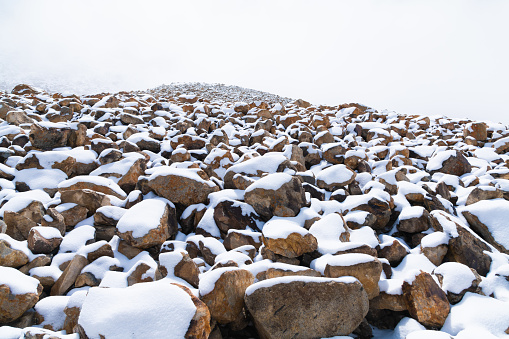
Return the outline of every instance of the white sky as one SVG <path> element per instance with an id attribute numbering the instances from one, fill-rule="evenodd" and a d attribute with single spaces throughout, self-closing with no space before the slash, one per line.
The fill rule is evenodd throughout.
<path id="1" fill-rule="evenodd" d="M 74 0 L 0 0 L 0 89 L 11 89 L 15 84 L 24 82 L 56 91 L 88 92 L 145 89 L 165 83 L 198 81 L 238 85 L 310 101 L 317 104 L 338 104 L 348 102 L 359 102 L 378 109 L 389 109 L 408 114 L 440 114 L 509 123 L 509 1 L 505 0 L 330 0 L 277 0 L 257 1 L 227 0 L 140 1 Z"/>

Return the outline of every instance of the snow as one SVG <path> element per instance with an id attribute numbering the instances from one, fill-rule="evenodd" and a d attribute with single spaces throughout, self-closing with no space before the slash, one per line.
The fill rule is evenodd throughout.
<path id="1" fill-rule="evenodd" d="M 25 275 L 16 269 L 9 267 L 0 266 L 0 285 L 7 285 L 10 289 L 10 293 L 14 295 L 18 295 L 31 293 L 38 294 L 37 288 L 40 282 L 36 279 Z"/>
<path id="2" fill-rule="evenodd" d="M 63 311 L 64 311 L 70 298 L 69 296 L 49 296 L 37 302 L 34 308 L 37 313 L 43 316 L 44 321 L 37 326 L 44 326 L 51 325 L 54 329 L 58 329 L 63 328 L 66 315 Z"/>
<path id="3" fill-rule="evenodd" d="M 60 253 L 71 252 L 76 252 L 83 246 L 84 246 L 87 241 L 95 238 L 95 228 L 86 224 L 85 226 L 77 227 L 65 235 L 64 239 L 60 245 Z"/>
<path id="4" fill-rule="evenodd" d="M 283 185 L 291 181 L 292 180 L 292 176 L 288 174 L 284 173 L 274 173 L 266 176 L 258 180 L 249 186 L 245 191 L 245 193 L 251 192 L 256 189 L 273 190 L 277 190 Z"/>
<path id="5" fill-rule="evenodd" d="M 405 220 L 414 218 L 418 218 L 422 216 L 425 210 L 422 206 L 410 206 L 412 207 L 404 207 L 399 216 L 400 221 L 401 220 Z"/>
<path id="6" fill-rule="evenodd" d="M 430 273 L 437 267 L 432 263 L 422 254 L 410 253 L 404 257 L 401 263 L 397 267 L 393 268 L 393 272 L 392 279 L 396 279 L 407 280 L 407 278 L 413 279 L 415 275 L 415 269 L 417 268 L 425 272 Z"/>
<path id="7" fill-rule="evenodd" d="M 196 310 L 191 298 L 184 290 L 163 280 L 159 281 L 136 284 L 126 288 L 91 288 L 82 306 L 78 322 L 85 330 L 87 336 L 91 339 L 98 339 L 102 335 L 107 338 L 159 338 L 179 339 L 184 337 Z"/>
<path id="8" fill-rule="evenodd" d="M 62 236 L 59 230 L 53 227 L 39 226 L 37 226 L 32 228 L 31 230 L 37 231 L 43 238 L 47 239 L 62 238 Z"/>
<path id="9" fill-rule="evenodd" d="M 507 337 L 506 331 L 509 325 L 509 303 L 485 296 L 467 292 L 460 303 L 452 306 L 449 314 L 441 330 L 452 335 L 456 335 L 463 330 L 467 331 L 472 330 L 484 330 L 498 337 Z"/>
<path id="10" fill-rule="evenodd" d="M 399 279 L 380 279 L 378 283 L 379 288 L 381 293 L 382 292 L 392 295 L 402 295 L 403 293 L 402 288 L 403 280 Z"/>
<path id="11" fill-rule="evenodd" d="M 340 240 L 341 233 L 347 232 L 343 219 L 340 214 L 336 213 L 330 213 L 319 220 L 313 223 L 313 225 L 309 228 L 309 232 L 317 239 L 318 245 L 318 251 L 321 253 L 332 253 Z"/>
<path id="12" fill-rule="evenodd" d="M 284 277 L 280 277 L 264 280 L 253 284 L 249 286 L 246 290 L 245 294 L 250 295 L 260 288 L 269 288 L 276 285 L 283 284 L 288 284 L 293 282 L 316 283 L 322 283 L 335 282 L 347 284 L 352 284 L 359 280 L 353 277 L 348 276 L 337 278 L 314 277 L 302 276 L 286 276 Z"/>
<path id="13" fill-rule="evenodd" d="M 10 211 L 17 212 L 23 209 L 27 206 L 34 201 L 39 201 L 44 204 L 51 201 L 51 197 L 45 192 L 39 189 L 29 191 L 25 192 L 17 193 L 10 198 L 0 209 L 0 216 L 3 217 L 5 211 Z"/>
<path id="14" fill-rule="evenodd" d="M 466 211 L 476 216 L 482 224 L 486 225 L 486 226 L 493 237 L 497 242 L 509 250 L 509 233 L 507 230 L 507 220 L 509 220 L 509 201 L 502 199 L 494 199 L 490 200 L 483 200 L 459 209 L 460 213 Z"/>
<path id="15" fill-rule="evenodd" d="M 263 228 L 262 233 L 265 238 L 278 239 L 283 239 L 287 238 L 290 234 L 295 233 L 299 234 L 302 236 L 304 236 L 310 232 L 295 222 L 289 220 L 283 219 L 273 219 L 266 223 Z"/>
<path id="16" fill-rule="evenodd" d="M 114 220 L 118 220 L 128 211 L 125 209 L 120 207 L 114 206 L 102 206 L 96 210 L 96 213 L 100 213 L 104 215 L 106 217 Z"/>
<path id="17" fill-rule="evenodd" d="M 420 243 L 422 248 L 429 248 L 436 247 L 443 244 L 447 245 L 449 241 L 449 236 L 446 234 L 442 232 L 434 232 L 432 233 L 427 235 L 422 238 Z"/>
<path id="18" fill-rule="evenodd" d="M 349 181 L 356 176 L 355 172 L 351 171 L 348 167 L 342 164 L 338 164 L 326 168 L 319 172 L 316 177 L 317 181 L 319 180 L 323 181 L 326 185 L 341 184 Z"/>
<path id="19" fill-rule="evenodd" d="M 122 233 L 132 232 L 133 237 L 139 238 L 148 234 L 151 230 L 156 229 L 161 226 L 161 221 L 167 205 L 163 200 L 155 199 L 146 199 L 135 205 L 126 211 L 117 223 L 117 230 Z"/>
<path id="20" fill-rule="evenodd" d="M 472 283 L 476 278 L 475 276 L 469 267 L 463 264 L 455 262 L 446 262 L 437 267 L 433 272 L 436 275 L 441 275 L 443 279 L 441 286 L 445 292 L 450 292 L 458 294 L 467 288 L 471 287 Z"/>

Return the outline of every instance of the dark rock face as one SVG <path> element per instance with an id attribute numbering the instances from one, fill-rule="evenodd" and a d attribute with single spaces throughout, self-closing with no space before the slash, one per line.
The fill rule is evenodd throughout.
<path id="1" fill-rule="evenodd" d="M 297 281 L 281 283 L 274 282 L 272 286 L 258 288 L 251 293 L 247 292 L 245 299 L 247 307 L 253 317 L 259 333 L 262 338 L 291 338 L 300 337 L 304 338 L 321 337 L 327 337 L 350 334 L 359 325 L 368 311 L 368 296 L 359 282 L 338 282 L 320 278 L 315 278 L 309 282 Z"/>

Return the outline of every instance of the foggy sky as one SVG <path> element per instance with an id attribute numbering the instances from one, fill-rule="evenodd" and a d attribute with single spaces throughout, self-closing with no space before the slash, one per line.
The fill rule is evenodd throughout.
<path id="1" fill-rule="evenodd" d="M 85 93 L 152 88 L 164 83 L 195 81 L 236 85 L 307 100 L 313 103 L 334 105 L 347 102 L 359 102 L 378 109 L 388 109 L 407 114 L 443 115 L 509 123 L 509 19 L 509 0 L 471 0 L 398 0 L 301 1 L 295 0 L 245 1 L 240 0 L 206 1 L 100 1 L 56 0 L 50 1 L 0 0 L 0 89 L 11 90 L 18 83 L 28 83 L 54 91 Z"/>

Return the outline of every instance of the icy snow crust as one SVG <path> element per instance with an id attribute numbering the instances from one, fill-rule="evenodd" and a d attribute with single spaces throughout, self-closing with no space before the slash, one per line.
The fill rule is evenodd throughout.
<path id="1" fill-rule="evenodd" d="M 13 294 L 36 293 L 39 279 L 46 285 L 63 277 L 67 265 L 78 255 L 89 259 L 79 273 L 95 279 L 76 289 L 77 281 L 59 296 L 52 295 L 49 285 L 34 308 L 45 318 L 43 323 L 27 329 L 0 326 L 0 337 L 19 338 L 28 330 L 63 339 L 77 339 L 78 335 L 61 333 L 66 307 L 82 308 L 79 321 L 90 338 L 183 338 L 197 309 L 188 294 L 174 283 L 184 286 L 197 298 L 212 293 L 222 273 L 242 269 L 253 273 L 256 282 L 247 289 L 248 296 L 256 290 L 298 281 L 305 283 L 339 281 L 350 284 L 358 280 L 351 277 L 325 278 L 326 265 L 353 266 L 361 271 L 365 263 L 378 260 L 385 265 L 378 284 L 382 294 L 402 296 L 404 282 L 412 284 L 419 273 L 427 272 L 445 293 L 461 294 L 474 283 L 473 262 L 455 263 L 454 249 L 472 250 L 490 262 L 478 285 L 484 295 L 468 293 L 452 309 L 443 327 L 430 331 L 415 319 L 405 317 L 392 329 L 382 330 L 372 326 L 374 338 L 396 339 L 453 337 L 453 339 L 507 337 L 509 298 L 509 256 L 504 251 L 509 245 L 506 221 L 509 217 L 509 127 L 486 121 L 487 139 L 474 141 L 469 135 L 477 132 L 472 121 L 439 117 L 407 116 L 354 104 L 320 106 L 234 86 L 195 84 L 172 84 L 147 91 L 84 96 L 39 92 L 31 95 L 0 93 L 0 108 L 23 110 L 31 117 L 37 117 L 37 125 L 58 131 L 62 128 L 85 132 L 79 146 L 72 148 L 76 136 L 46 152 L 35 148 L 30 140 L 30 124 L 14 125 L 0 119 L 0 239 L 6 251 L 22 251 L 31 265 L 40 262 L 46 266 L 0 267 L 0 284 L 8 285 Z M 245 193 L 255 189 L 276 190 L 292 180 L 305 191 L 306 201 L 294 217 L 276 215 L 261 218 L 256 207 L 245 202 Z M 155 194 L 149 180 L 170 175 L 220 189 L 201 200 L 185 206 Z M 158 227 L 167 205 L 171 207 L 179 230 L 160 245 L 142 251 L 120 237 L 127 232 L 138 238 L 150 235 Z M 13 218 L 22 223 L 33 217 L 31 225 L 47 239 L 62 238 L 61 245 L 50 254 L 34 254 L 25 235 L 13 232 Z M 318 249 L 294 259 L 271 254 L 269 238 L 292 247 L 290 234 L 311 235 L 317 240 Z M 79 181 L 110 188 L 116 193 L 95 205 L 82 196 L 70 198 L 62 191 Z M 413 234 L 399 231 L 399 221 L 416 218 L 429 224 L 426 231 Z M 470 167 L 459 176 L 446 172 L 441 166 L 459 156 L 464 156 Z M 463 213 L 468 211 L 483 223 L 494 239 L 475 233 L 479 229 L 469 224 Z M 177 265 L 197 265 L 192 282 L 185 280 Z M 381 257 L 395 243 L 402 249 L 400 261 Z M 466 206 L 467 200 L 476 187 L 483 188 L 482 200 Z M 74 107 L 69 121 L 61 122 L 57 107 Z M 444 259 L 430 257 L 430 252 L 448 250 Z M 269 270 L 291 276 L 267 279 Z M 250 323 L 245 330 L 257 338 L 257 329 Z M 312 268 L 323 277 L 297 276 L 309 273 Z M 67 231 L 61 236 L 59 221 L 63 218 Z M 477 245 L 465 249 L 465 237 Z M 222 202 L 228 202 L 226 210 L 215 209 Z M 37 211 L 26 209 L 34 201 Z M 251 220 L 244 225 L 235 218 Z M 419 218 L 428 211 L 431 218 Z M 52 325 L 56 331 L 41 328 Z"/>

